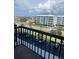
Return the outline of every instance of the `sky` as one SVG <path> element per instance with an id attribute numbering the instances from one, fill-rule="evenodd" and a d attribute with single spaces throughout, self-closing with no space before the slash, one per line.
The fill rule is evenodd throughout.
<path id="1" fill-rule="evenodd" d="M 64 15 L 64 0 L 14 0 L 14 16 L 27 16 L 40 15 Z"/>

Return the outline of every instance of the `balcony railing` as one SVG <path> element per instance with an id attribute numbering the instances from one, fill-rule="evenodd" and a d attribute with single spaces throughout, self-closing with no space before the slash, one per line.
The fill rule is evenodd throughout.
<path id="1" fill-rule="evenodd" d="M 17 45 L 24 45 L 29 48 L 37 54 L 44 58 L 45 59 L 64 59 L 64 37 L 56 35 L 51 34 L 49 33 L 34 29 L 25 27 L 23 26 L 18 26 L 17 28 L 16 24 L 14 28 L 15 29 L 14 33 L 15 31 L 14 38 L 15 38 L 14 41 L 15 39 L 14 45 L 15 43 L 15 47 L 17 47 Z"/>

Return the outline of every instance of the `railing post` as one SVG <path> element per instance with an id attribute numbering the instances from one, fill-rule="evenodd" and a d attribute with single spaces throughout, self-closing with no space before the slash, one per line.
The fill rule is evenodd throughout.
<path id="1" fill-rule="evenodd" d="M 41 34 L 41 51 L 40 55 L 42 55 L 42 51 L 43 39 L 43 34 Z"/>
<path id="2" fill-rule="evenodd" d="M 60 46 L 59 55 L 59 59 L 60 59 L 61 55 L 61 53 L 62 43 L 63 41 L 61 39 Z"/>
<path id="3" fill-rule="evenodd" d="M 53 59 L 55 59 L 55 55 L 56 47 L 56 41 L 57 39 L 55 37 L 55 44 L 53 49 L 54 49 Z"/>
<path id="4" fill-rule="evenodd" d="M 50 37 L 49 46 L 49 50 L 48 59 L 50 59 L 50 55 L 51 49 L 51 35 Z"/>
<path id="5" fill-rule="evenodd" d="M 21 28 L 21 46 L 22 44 L 22 26 Z"/>
<path id="6" fill-rule="evenodd" d="M 34 42 L 33 35 L 33 30 L 32 33 L 32 51 L 33 49 L 33 40 Z"/>
<path id="7" fill-rule="evenodd" d="M 36 32 L 33 34 L 35 34 L 35 38 L 34 43 L 35 47 L 34 45 L 34 50 L 36 53 L 36 43 L 35 45 L 36 41 Z"/>
<path id="8" fill-rule="evenodd" d="M 44 59 L 45 59 L 46 55 L 46 44 L 47 40 L 47 36 L 46 34 L 45 38 L 44 49 L 45 47 L 44 55 Z"/>
<path id="9" fill-rule="evenodd" d="M 14 25 L 14 46 L 17 45 L 17 25 Z"/>

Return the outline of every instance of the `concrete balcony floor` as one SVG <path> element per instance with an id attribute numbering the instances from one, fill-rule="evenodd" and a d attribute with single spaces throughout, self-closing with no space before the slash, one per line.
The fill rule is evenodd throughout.
<path id="1" fill-rule="evenodd" d="M 20 45 L 14 48 L 14 59 L 43 59 L 43 58 L 36 54 L 28 48 L 22 45 Z"/>

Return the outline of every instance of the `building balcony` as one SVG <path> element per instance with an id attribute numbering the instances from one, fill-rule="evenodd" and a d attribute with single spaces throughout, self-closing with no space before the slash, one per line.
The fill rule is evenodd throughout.
<path id="1" fill-rule="evenodd" d="M 14 51 L 14 58 L 17 59 L 64 59 L 64 37 L 56 35 L 51 34 L 46 32 L 44 32 L 37 30 L 29 28 L 22 26 L 18 26 L 18 28 L 15 24 L 14 31 L 15 29 L 14 33 L 15 31 L 14 36 L 14 48 L 15 46 Z"/>
<path id="2" fill-rule="evenodd" d="M 14 48 L 15 49 L 14 54 L 14 59 L 43 59 L 43 58 L 35 53 L 31 50 L 25 46 L 24 45 L 20 45 Z"/>

